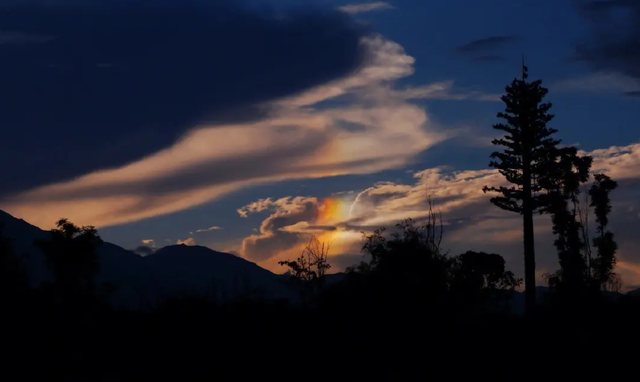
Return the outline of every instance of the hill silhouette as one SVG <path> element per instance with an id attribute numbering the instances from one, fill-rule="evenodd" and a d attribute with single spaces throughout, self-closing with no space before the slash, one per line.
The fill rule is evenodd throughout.
<path id="1" fill-rule="evenodd" d="M 144 256 L 105 241 L 98 250 L 101 268 L 96 281 L 117 286 L 111 296 L 111 301 L 114 305 L 129 308 L 148 308 L 165 299 L 187 295 L 197 295 L 219 302 L 227 302 L 242 298 L 266 299 L 270 300 L 285 299 L 295 303 L 298 296 L 288 283 L 289 274 L 276 274 L 252 262 L 232 254 L 216 251 L 204 246 L 171 245 L 159 249 L 150 255 Z M 44 258 L 39 248 L 34 245 L 35 240 L 48 238 L 50 233 L 0 210 L 0 224 L 4 226 L 4 234 L 12 239 L 16 252 L 24 255 L 26 265 L 31 285 L 35 287 L 44 281 L 52 279 L 50 273 L 44 265 Z M 516 291 L 510 299 L 509 306 L 512 313 L 519 315 L 524 313 L 524 294 Z M 327 286 L 345 280 L 346 273 L 334 273 L 326 276 Z M 549 288 L 540 286 L 536 288 L 541 303 L 545 302 Z M 613 300 L 618 299 L 619 293 L 607 293 L 608 298 Z M 628 296 L 640 296 L 640 289 L 628 292 Z"/>
<path id="2" fill-rule="evenodd" d="M 164 247 L 145 257 L 114 244 L 105 242 L 97 249 L 100 262 L 100 270 L 96 282 L 113 284 L 116 288 L 111 297 L 111 302 L 117 306 L 130 308 L 149 307 L 164 299 L 186 294 L 195 294 L 220 301 L 246 297 L 272 299 L 285 298 L 294 299 L 295 297 L 286 285 L 287 276 L 274 274 L 252 262 L 231 254 L 216 251 L 200 246 L 175 245 Z M 0 222 L 4 227 L 4 234 L 12 239 L 16 253 L 23 254 L 31 285 L 35 287 L 44 281 L 51 280 L 51 275 L 44 263 L 44 255 L 34 242 L 50 237 L 50 232 L 45 231 L 5 212 L 0 211 Z"/>

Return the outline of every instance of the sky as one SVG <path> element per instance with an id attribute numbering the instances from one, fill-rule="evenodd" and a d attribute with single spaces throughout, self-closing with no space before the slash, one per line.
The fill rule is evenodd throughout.
<path id="1" fill-rule="evenodd" d="M 427 198 L 431 196 L 442 213 L 444 226 L 443 249 L 454 255 L 470 250 L 500 253 L 517 276 L 523 273 L 521 218 L 491 206 L 481 187 L 505 182 L 488 164 L 504 87 L 520 74 L 523 56 L 532 79 L 542 79 L 556 117 L 550 125 L 559 130 L 558 137 L 594 157 L 593 171 L 604 171 L 621 185 L 614 193 L 611 227 L 620 245 L 617 270 L 628 289 L 640 285 L 640 240 L 636 233 L 640 224 L 640 106 L 640 3 L 633 0 L 584 1 L 564 0 L 486 0 L 357 2 L 326 0 L 159 0 L 111 1 L 6 0 L 0 6 L 0 77 L 2 136 L 0 143 L 0 209 L 47 230 L 62 216 L 80 225 L 96 225 L 103 239 L 145 254 L 171 244 L 201 245 L 236 254 L 278 273 L 278 261 L 297 257 L 312 235 L 331 244 L 331 263 L 335 272 L 361 260 L 362 232 L 393 225 L 403 218 L 424 219 L 428 210 Z M 537 277 L 559 268 L 548 216 L 536 217 Z"/>

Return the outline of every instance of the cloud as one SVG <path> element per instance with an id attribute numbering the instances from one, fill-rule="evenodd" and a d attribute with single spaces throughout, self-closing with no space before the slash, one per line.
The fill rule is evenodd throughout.
<path id="1" fill-rule="evenodd" d="M 211 227 L 203 229 L 199 229 L 195 232 L 198 233 L 203 233 L 208 232 L 221 230 L 222 228 L 218 226 L 211 226 Z"/>
<path id="2" fill-rule="evenodd" d="M 578 60 L 585 62 L 595 71 L 614 72 L 638 79 L 640 79 L 640 3 L 632 0 L 613 0 L 611 1 L 591 1 L 581 4 L 578 9 L 580 13 L 587 21 L 590 28 L 589 35 L 583 39 L 575 47 L 574 57 Z"/>
<path id="3" fill-rule="evenodd" d="M 278 261 L 290 259 L 298 257 L 312 236 L 329 247 L 330 264 L 334 264 L 334 257 L 347 253 L 358 253 L 360 246 L 359 240 L 361 233 L 350 230 L 342 223 L 348 218 L 350 205 L 353 197 L 332 197 L 321 200 L 314 197 L 303 197 L 299 196 L 265 200 L 270 200 L 269 215 L 262 223 L 258 234 L 250 235 L 243 240 L 240 253 L 243 257 L 259 263 L 259 265 L 276 272 L 283 271 Z M 257 214 L 256 204 L 251 202 L 248 208 L 243 208 L 238 211 L 252 211 Z M 336 260 L 335 264 L 340 266 L 333 271 L 343 270 L 342 261 Z"/>
<path id="4" fill-rule="evenodd" d="M 47 184 L 69 180 L 97 170 L 112 169 L 146 157 L 169 147 L 194 126 L 210 123 L 244 122 L 263 117 L 269 110 L 255 105 L 277 98 L 291 95 L 353 72 L 360 67 L 363 57 L 360 41 L 366 31 L 346 14 L 332 10 L 289 11 L 285 9 L 255 11 L 238 0 L 139 0 L 132 3 L 103 0 L 77 1 L 44 0 L 0 3 L 0 55 L 0 72 L 12 74 L 3 78 L 1 111 L 4 137 L 0 142 L 0 162 L 16 162 L 0 169 L 0 196 Z"/>
<path id="5" fill-rule="evenodd" d="M 271 215 L 262 222 L 259 230 L 259 234 L 249 236 L 243 240 L 241 252 L 243 256 L 252 261 L 262 261 L 267 260 L 275 256 L 279 253 L 300 243 L 301 238 L 298 231 L 294 230 L 287 230 L 288 227 L 299 227 L 299 223 L 304 222 L 315 221 L 319 213 L 318 210 L 319 203 L 317 198 L 295 197 L 296 198 L 286 197 L 274 201 L 270 201 L 268 208 L 274 211 Z M 265 210 L 258 210 L 250 205 L 242 208 L 238 211 L 249 211 L 248 214 Z"/>
<path id="6" fill-rule="evenodd" d="M 243 218 L 247 218 L 249 214 L 261 212 L 269 209 L 275 206 L 275 202 L 270 198 L 261 199 L 244 206 L 237 210 L 238 214 Z"/>
<path id="7" fill-rule="evenodd" d="M 414 173 L 414 183 L 379 182 L 359 192 L 355 198 L 344 199 L 340 202 L 348 206 L 348 213 L 330 214 L 330 219 L 318 213 L 320 203 L 314 198 L 288 198 L 268 203 L 274 211 L 263 223 L 260 234 L 247 239 L 252 245 L 251 252 L 266 255 L 257 259 L 275 271 L 279 269 L 272 260 L 290 257 L 298 253 L 310 235 L 316 235 L 326 242 L 338 241 L 340 245 L 332 245 L 331 257 L 341 268 L 359 261 L 358 253 L 362 244 L 360 232 L 369 232 L 381 226 L 392 230 L 397 222 L 410 217 L 419 223 L 424 222 L 429 213 L 427 198 L 431 197 L 436 203 L 437 211 L 442 213 L 444 226 L 443 248 L 453 255 L 469 250 L 490 251 L 502 254 L 507 261 L 507 266 L 522 275 L 522 221 L 519 215 L 500 210 L 489 202 L 490 195 L 482 192 L 483 185 L 498 186 L 505 184 L 505 180 L 496 170 L 450 171 L 443 166 Z M 602 149 L 580 153 L 594 156 L 593 172 L 605 172 L 621 185 L 612 195 L 613 207 L 610 226 L 620 246 L 618 257 L 620 262 L 617 270 L 622 276 L 626 286 L 640 285 L 640 255 L 637 251 L 640 241 L 637 235 L 637 227 L 640 222 L 640 202 L 637 197 L 640 192 L 640 144 Z M 557 270 L 558 265 L 549 216 L 535 216 L 538 275 Z M 262 243 L 258 238 L 267 238 L 268 255 L 261 251 Z M 258 210 L 255 206 L 265 206 L 264 199 L 246 210 Z M 286 218 L 278 224 L 272 224 L 273 219 Z"/>
<path id="8" fill-rule="evenodd" d="M 156 247 L 156 243 L 154 239 L 144 239 L 140 241 L 146 246 L 150 246 L 148 247 L 154 248 Z"/>
<path id="9" fill-rule="evenodd" d="M 432 168 L 414 174 L 415 184 L 411 185 L 388 182 L 380 182 L 373 186 L 364 190 L 356 197 L 351 209 L 349 223 L 360 226 L 390 226 L 403 219 L 410 217 L 419 220 L 427 217 L 429 213 L 428 209 L 427 198 L 432 197 L 437 203 L 439 208 L 450 220 L 471 219 L 477 215 L 482 215 L 487 212 L 486 203 L 488 196 L 482 192 L 483 185 L 498 186 L 504 184 L 504 180 L 496 170 L 484 170 L 449 172 L 444 168 Z"/>
<path id="10" fill-rule="evenodd" d="M 426 199 L 428 195 L 433 196 L 438 202 L 439 207 L 451 223 L 447 223 L 448 229 L 461 229 L 466 225 L 474 224 L 480 217 L 497 216 L 497 220 L 505 218 L 498 213 L 491 214 L 487 196 L 481 191 L 484 185 L 499 185 L 501 181 L 499 174 L 493 170 L 471 171 L 448 173 L 443 168 L 434 168 L 414 174 L 415 184 L 401 184 L 390 182 L 380 182 L 354 195 L 340 199 L 329 198 L 322 201 L 312 197 L 288 197 L 277 200 L 263 199 L 248 205 L 238 210 L 241 215 L 267 210 L 272 213 L 261 223 L 260 233 L 244 239 L 241 254 L 245 257 L 275 271 L 279 271 L 276 260 L 297 256 L 312 234 L 324 243 L 331 243 L 331 258 L 336 257 L 335 264 L 344 270 L 348 261 L 358 262 L 362 257 L 354 255 L 360 252 L 362 232 L 370 232 L 379 227 L 392 227 L 399 221 L 411 216 L 419 222 L 428 215 Z M 464 220 L 464 224 L 455 223 L 459 220 Z M 352 254 L 347 257 L 340 257 L 346 254 Z"/>
<path id="11" fill-rule="evenodd" d="M 327 225 L 328 226 L 318 225 L 312 225 L 305 221 L 303 221 L 281 228 L 281 231 L 293 233 L 298 233 L 321 234 L 327 232 L 336 231 L 338 227 Z"/>
<path id="12" fill-rule="evenodd" d="M 474 60 L 484 62 L 503 61 L 505 57 L 495 54 L 495 51 L 500 49 L 520 39 L 514 36 L 493 36 L 474 40 L 457 47 L 456 52 Z"/>
<path id="13" fill-rule="evenodd" d="M 586 153 L 594 157 L 594 161 L 592 167 L 592 172 L 602 172 L 607 174 L 616 180 L 623 180 L 627 181 L 640 179 L 640 143 L 636 143 L 625 146 L 615 146 L 605 149 L 599 149 Z M 580 154 L 586 154 L 582 150 Z"/>
<path id="14" fill-rule="evenodd" d="M 418 172 L 414 176 L 417 181 L 415 185 L 398 184 L 390 182 L 381 182 L 359 193 L 355 198 L 341 199 L 330 198 L 322 201 L 312 197 L 290 197 L 274 200 L 270 198 L 257 201 L 237 210 L 241 216 L 267 210 L 273 212 L 262 222 L 259 235 L 251 235 L 244 240 L 242 254 L 250 260 L 263 262 L 298 247 L 306 242 L 310 235 L 320 236 L 324 241 L 340 241 L 339 245 L 333 247 L 335 255 L 345 254 L 344 250 L 351 251 L 359 251 L 361 231 L 370 231 L 381 226 L 392 226 L 397 222 L 408 217 L 412 217 L 418 220 L 427 217 L 426 200 L 428 194 L 437 199 L 443 212 L 453 219 L 469 218 L 474 208 L 461 209 L 489 199 L 481 190 L 485 184 L 494 185 L 501 184 L 500 176 L 494 170 L 468 171 L 448 174 L 439 168 Z M 490 207 L 485 206 L 475 207 L 477 214 L 486 212 Z"/>
<path id="15" fill-rule="evenodd" d="M 374 11 L 378 10 L 382 10 L 395 9 L 392 5 L 386 2 L 380 2 L 367 3 L 355 4 L 342 6 L 338 8 L 341 12 L 353 15 L 361 13 Z"/>
<path id="16" fill-rule="evenodd" d="M 194 238 L 188 238 L 184 240 L 178 240 L 176 243 L 176 245 L 182 245 L 191 246 L 195 246 L 196 244 L 196 242 Z"/>
<path id="17" fill-rule="evenodd" d="M 131 252 L 133 252 L 143 257 L 148 256 L 154 253 L 155 251 L 155 249 L 147 246 L 142 245 L 144 246 L 139 246 L 135 249 Z"/>
<path id="18" fill-rule="evenodd" d="M 552 88 L 557 91 L 576 92 L 592 92 L 601 94 L 605 93 L 613 93 L 630 96 L 636 93 L 640 94 L 640 79 L 635 78 L 622 74 L 614 72 L 597 72 L 581 77 L 568 79 L 551 85 Z"/>
<path id="19" fill-rule="evenodd" d="M 399 98 L 407 100 L 419 99 L 432 100 L 450 100 L 455 101 L 466 100 L 489 101 L 500 101 L 501 95 L 495 94 L 486 94 L 479 91 L 463 90 L 456 90 L 454 87 L 455 81 L 444 81 L 423 86 L 415 87 L 408 87 L 394 92 L 394 95 Z"/>
<path id="20" fill-rule="evenodd" d="M 414 59 L 406 54 L 401 46 L 378 35 L 372 35 L 361 39 L 360 46 L 354 49 L 367 52 L 363 66 L 355 72 L 290 96 L 268 102 L 269 114 L 255 121 L 238 123 L 203 124 L 185 134 L 171 147 L 124 166 L 95 172 L 69 181 L 33 189 L 1 200 L 0 208 L 42 227 L 47 227 L 61 216 L 67 216 L 78 224 L 91 224 L 101 227 L 134 221 L 186 209 L 209 201 L 239 189 L 267 182 L 352 174 L 364 174 L 405 166 L 418 154 L 447 138 L 447 134 L 430 120 L 424 109 L 394 95 L 394 81 L 412 75 Z"/>

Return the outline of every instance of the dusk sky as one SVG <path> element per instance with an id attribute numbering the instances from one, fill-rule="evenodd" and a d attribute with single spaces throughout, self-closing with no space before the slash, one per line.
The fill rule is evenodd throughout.
<path id="1" fill-rule="evenodd" d="M 523 54 L 532 79 L 544 80 L 559 137 L 594 157 L 593 171 L 604 171 L 621 185 L 613 194 L 612 229 L 620 246 L 617 269 L 627 288 L 640 286 L 640 124 L 640 2 L 633 0 L 586 1 L 560 0 L 400 0 L 359 4 L 333 0 L 155 0 L 120 1 L 4 0 L 0 6 L 0 128 L 0 209 L 47 230 L 59 219 L 65 216 L 76 224 L 97 226 L 102 238 L 131 250 L 144 244 L 152 249 L 178 243 L 202 245 L 241 256 L 279 273 L 278 260 L 297 257 L 312 234 L 331 244 L 333 272 L 360 261 L 361 233 L 410 217 L 419 220 L 427 215 L 427 195 L 432 196 L 443 213 L 445 228 L 443 245 L 453 256 L 470 249 L 503 254 L 509 268 L 522 277 L 522 219 L 493 206 L 481 187 L 502 184 L 503 178 L 488 166 L 491 143 L 505 85 L 520 74 Z M 536 217 L 537 272 L 541 275 L 559 268 L 548 216 Z"/>

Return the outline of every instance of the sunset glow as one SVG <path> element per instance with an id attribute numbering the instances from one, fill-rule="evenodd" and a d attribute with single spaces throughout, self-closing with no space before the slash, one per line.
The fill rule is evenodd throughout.
<path id="1" fill-rule="evenodd" d="M 351 201 L 343 198 L 339 198 L 329 197 L 331 198 L 324 199 L 318 208 L 319 215 L 317 220 L 321 224 L 330 224 L 344 221 L 349 217 L 349 213 L 351 206 Z"/>

